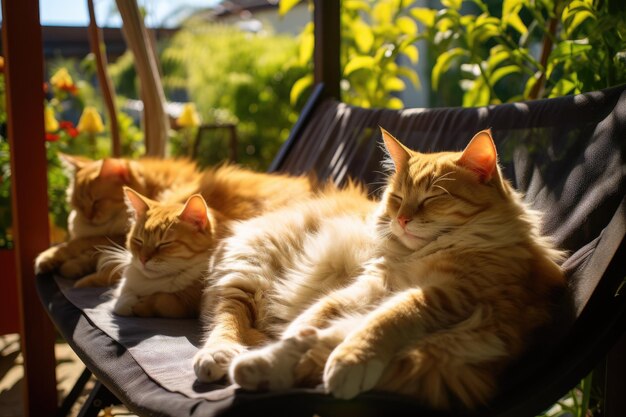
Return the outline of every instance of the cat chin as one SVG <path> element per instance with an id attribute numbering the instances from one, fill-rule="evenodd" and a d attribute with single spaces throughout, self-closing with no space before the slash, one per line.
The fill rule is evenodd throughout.
<path id="1" fill-rule="evenodd" d="M 427 245 L 432 239 L 428 239 L 417 236 L 405 230 L 398 226 L 394 226 L 392 223 L 391 228 L 391 233 L 397 238 L 399 242 L 407 248 L 414 251 L 418 250 Z"/>
<path id="2" fill-rule="evenodd" d="M 146 279 L 156 279 L 161 278 L 168 273 L 157 266 L 150 266 L 152 265 L 146 266 L 142 265 L 139 261 L 133 260 L 131 267 L 134 273 L 139 275 Z"/>

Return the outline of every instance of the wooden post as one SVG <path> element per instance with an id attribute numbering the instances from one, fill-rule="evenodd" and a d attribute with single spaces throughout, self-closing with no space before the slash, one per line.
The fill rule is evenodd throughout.
<path id="1" fill-rule="evenodd" d="M 106 69 L 107 61 L 102 33 L 97 24 L 94 7 L 93 0 L 87 0 L 88 9 L 90 20 L 88 28 L 91 49 L 96 59 L 96 64 L 98 79 L 105 103 L 110 123 L 111 143 L 112 144 L 111 153 L 113 157 L 121 157 L 121 145 L 115 98 L 115 92 L 112 86 L 112 82 Z"/>
<path id="2" fill-rule="evenodd" d="M 144 139 L 147 155 L 160 157 L 165 156 L 169 125 L 169 120 L 165 111 L 165 97 L 159 73 L 156 57 L 150 43 L 148 33 L 146 29 L 136 0 L 115 0 L 123 22 L 122 29 L 128 45 L 134 55 L 134 62 L 140 84 L 140 93 L 143 104 Z"/>
<path id="3" fill-rule="evenodd" d="M 314 83 L 324 83 L 324 89 L 323 94 L 324 98 L 332 98 L 340 100 L 340 81 L 341 77 L 340 58 L 340 46 L 341 42 L 340 25 L 340 2 L 336 0 L 315 0 L 314 5 L 314 35 L 315 39 L 314 56 Z"/>
<path id="4" fill-rule="evenodd" d="M 2 37 L 5 59 L 5 66 L 8 131 L 11 158 L 13 233 L 16 255 L 17 284 L 20 303 L 21 350 L 24 358 L 24 411 L 27 416 L 53 416 L 57 408 L 57 399 L 54 350 L 55 332 L 39 300 L 35 286 L 34 261 L 37 254 L 49 246 L 48 202 L 47 195 L 47 167 L 43 111 L 44 93 L 42 33 L 39 18 L 39 5 L 37 0 L 2 1 L 3 18 Z"/>

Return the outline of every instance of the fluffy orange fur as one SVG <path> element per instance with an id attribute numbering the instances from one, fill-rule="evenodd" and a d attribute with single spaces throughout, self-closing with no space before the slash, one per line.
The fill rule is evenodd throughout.
<path id="1" fill-rule="evenodd" d="M 129 221 L 124 200 L 123 186 L 130 186 L 148 197 L 159 200 L 186 198 L 197 187 L 200 175 L 194 162 L 183 159 L 167 159 L 145 158 L 135 161 L 124 159 L 108 158 L 94 161 L 87 158 L 62 154 L 61 158 L 70 172 L 71 183 L 67 193 L 71 209 L 68 221 L 70 240 L 63 244 L 52 247 L 41 253 L 36 260 L 35 265 L 37 273 L 57 272 L 62 276 L 75 279 L 86 276 L 85 278 L 77 282 L 78 286 L 110 284 L 108 274 L 95 274 L 96 267 L 99 257 L 99 248 L 123 243 L 129 228 Z"/>
<path id="2" fill-rule="evenodd" d="M 193 195 L 183 204 L 174 202 L 162 203 L 147 198 L 129 188 L 125 189 L 129 206 L 136 215 L 127 243 L 131 255 L 120 286 L 115 308 L 116 314 L 127 315 L 174 317 L 194 317 L 198 315 L 201 290 L 209 259 L 216 245 L 230 233 L 230 222 L 237 220 L 244 220 L 278 208 L 292 201 L 309 195 L 315 186 L 309 178 L 272 174 L 258 173 L 235 166 L 227 165 L 210 169 L 203 174 L 198 193 Z"/>
<path id="3" fill-rule="evenodd" d="M 488 130 L 477 133 L 463 152 L 424 154 L 407 149 L 387 132 L 382 133 L 394 167 L 380 204 L 375 209 L 363 202 L 353 213 L 347 207 L 343 217 L 314 209 L 309 222 L 296 222 L 284 211 L 279 219 L 266 216 L 238 226 L 216 262 L 211 278 L 215 280 L 208 293 L 219 296 L 207 342 L 195 357 L 195 369 L 199 380 L 212 381 L 230 366 L 230 379 L 247 389 L 280 389 L 323 382 L 326 391 L 339 398 L 352 398 L 360 392 L 375 389 L 407 394 L 436 409 L 474 408 L 488 402 L 495 395 L 499 374 L 530 345 L 534 331 L 549 322 L 553 298 L 564 285 L 564 275 L 558 264 L 561 256 L 539 232 L 538 215 L 525 207 L 519 195 L 500 174 L 495 145 Z M 241 335 L 254 330 L 269 340 L 280 340 L 250 352 Z"/>

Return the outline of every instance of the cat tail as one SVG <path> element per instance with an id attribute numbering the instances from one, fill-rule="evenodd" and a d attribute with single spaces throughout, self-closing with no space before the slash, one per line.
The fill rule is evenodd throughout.
<path id="1" fill-rule="evenodd" d="M 460 326 L 428 334 L 410 347 L 398 353 L 390 364 L 377 387 L 382 390 L 396 392 L 412 396 L 431 408 L 446 410 L 471 410 L 487 404 L 495 395 L 498 377 L 509 355 L 504 342 L 487 329 L 482 331 L 475 329 L 471 330 Z"/>

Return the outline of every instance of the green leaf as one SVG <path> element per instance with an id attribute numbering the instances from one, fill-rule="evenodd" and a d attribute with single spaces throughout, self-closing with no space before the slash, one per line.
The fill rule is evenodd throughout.
<path id="1" fill-rule="evenodd" d="M 515 65 L 509 65 L 497 69 L 492 72 L 489 78 L 492 85 L 494 85 L 501 79 L 508 75 L 515 73 L 520 73 L 521 69 Z"/>
<path id="2" fill-rule="evenodd" d="M 356 71 L 362 69 L 373 69 L 376 62 L 374 58 L 369 56 L 358 56 L 351 59 L 347 64 L 344 69 L 344 76 L 347 76 Z"/>
<path id="3" fill-rule="evenodd" d="M 502 4 L 502 20 L 506 20 L 513 14 L 517 15 L 523 4 L 523 0 L 504 0 Z"/>
<path id="4" fill-rule="evenodd" d="M 372 16 L 373 20 L 379 23 L 392 23 L 392 5 L 387 2 L 377 2 L 372 11 Z"/>
<path id="5" fill-rule="evenodd" d="M 402 16 L 397 18 L 395 23 L 402 33 L 412 36 L 415 36 L 417 33 L 417 25 L 415 21 L 411 18 L 407 16 Z"/>
<path id="6" fill-rule="evenodd" d="M 528 28 L 526 26 L 522 21 L 518 14 L 516 13 L 517 14 L 512 14 L 506 21 L 507 25 L 512 27 L 513 28 L 521 34 L 524 35 L 528 32 Z"/>
<path id="7" fill-rule="evenodd" d="M 400 66 L 397 70 L 397 74 L 408 79 L 416 89 L 420 89 L 421 85 L 417 73 L 414 69 L 408 67 Z"/>
<path id="8" fill-rule="evenodd" d="M 342 8 L 345 10 L 362 11 L 368 13 L 369 13 L 371 9 L 370 4 L 368 1 L 364 0 L 344 0 L 342 3 Z"/>
<path id="9" fill-rule="evenodd" d="M 489 104 L 490 98 L 490 92 L 489 87 L 485 84 L 481 78 L 475 80 L 471 88 L 464 94 L 463 99 L 463 107 L 467 107 L 484 106 Z"/>
<path id="10" fill-rule="evenodd" d="M 490 68 L 495 68 L 501 63 L 507 59 L 511 57 L 511 53 L 507 50 L 501 45 L 497 45 L 490 49 L 490 56 L 487 61 L 487 66 Z"/>
<path id="11" fill-rule="evenodd" d="M 410 10 L 410 14 L 417 20 L 423 23 L 427 27 L 432 27 L 435 21 L 435 16 L 437 12 L 436 10 L 425 8 L 421 8 L 417 7 Z"/>
<path id="12" fill-rule="evenodd" d="M 444 7 L 453 9 L 457 10 L 460 9 L 462 1 L 463 0 L 441 0 L 441 3 Z"/>
<path id="13" fill-rule="evenodd" d="M 588 19 L 592 19 L 595 20 L 596 18 L 595 14 L 591 11 L 583 10 L 571 15 L 565 23 L 566 27 L 566 33 L 570 38 L 575 30 Z"/>
<path id="14" fill-rule="evenodd" d="M 361 20 L 356 20 L 353 24 L 351 28 L 353 33 L 354 39 L 360 52 L 364 53 L 368 53 L 372 47 L 374 40 L 374 35 L 370 27 Z"/>
<path id="15" fill-rule="evenodd" d="M 555 47 L 550 54 L 548 61 L 558 61 L 573 56 L 582 54 L 592 49 L 592 47 L 585 38 L 584 40 L 566 40 L 559 43 Z"/>
<path id="16" fill-rule="evenodd" d="M 290 10 L 300 2 L 300 0 L 280 0 L 279 7 L 279 13 L 282 17 L 283 16 Z"/>
<path id="17" fill-rule="evenodd" d="M 537 71 L 534 75 L 534 76 L 529 77 L 525 85 L 523 95 L 525 99 L 529 99 L 530 93 L 535 85 L 539 80 L 541 77 L 541 71 Z"/>
<path id="18" fill-rule="evenodd" d="M 400 99 L 396 97 L 393 97 L 389 99 L 387 103 L 387 108 L 394 109 L 402 109 L 404 106 L 404 104 L 401 99 Z"/>
<path id="19" fill-rule="evenodd" d="M 309 74 L 297 80 L 293 85 L 290 92 L 290 101 L 291 105 L 295 105 L 297 103 L 298 99 L 303 92 L 309 87 L 313 84 L 313 74 Z"/>
<path id="20" fill-rule="evenodd" d="M 419 52 L 418 48 L 414 45 L 409 45 L 407 46 L 401 50 L 401 53 L 408 57 L 410 59 L 411 63 L 415 64 L 418 62 L 419 56 Z"/>
<path id="21" fill-rule="evenodd" d="M 383 84 L 386 91 L 403 91 L 406 87 L 404 81 L 397 77 L 391 77 L 393 78 L 388 78 L 383 81 Z"/>
<path id="22" fill-rule="evenodd" d="M 505 26 L 510 26 L 521 34 L 523 35 L 527 33 L 528 29 L 519 16 L 519 13 L 523 5 L 524 1 L 522 0 L 504 0 L 502 7 L 502 21 Z"/>
<path id="23" fill-rule="evenodd" d="M 576 86 L 576 83 L 566 78 L 562 78 L 557 82 L 551 90 L 548 96 L 550 98 L 562 96 L 572 93 Z"/>
<path id="24" fill-rule="evenodd" d="M 314 47 L 315 41 L 313 33 L 305 32 L 302 35 L 299 47 L 299 63 L 302 67 L 312 61 L 313 51 L 314 53 Z"/>
<path id="25" fill-rule="evenodd" d="M 447 71 L 453 59 L 460 56 L 467 56 L 468 52 L 461 48 L 453 48 L 439 55 L 435 64 L 432 71 L 432 85 L 434 89 L 437 89 L 441 75 L 442 73 Z"/>

